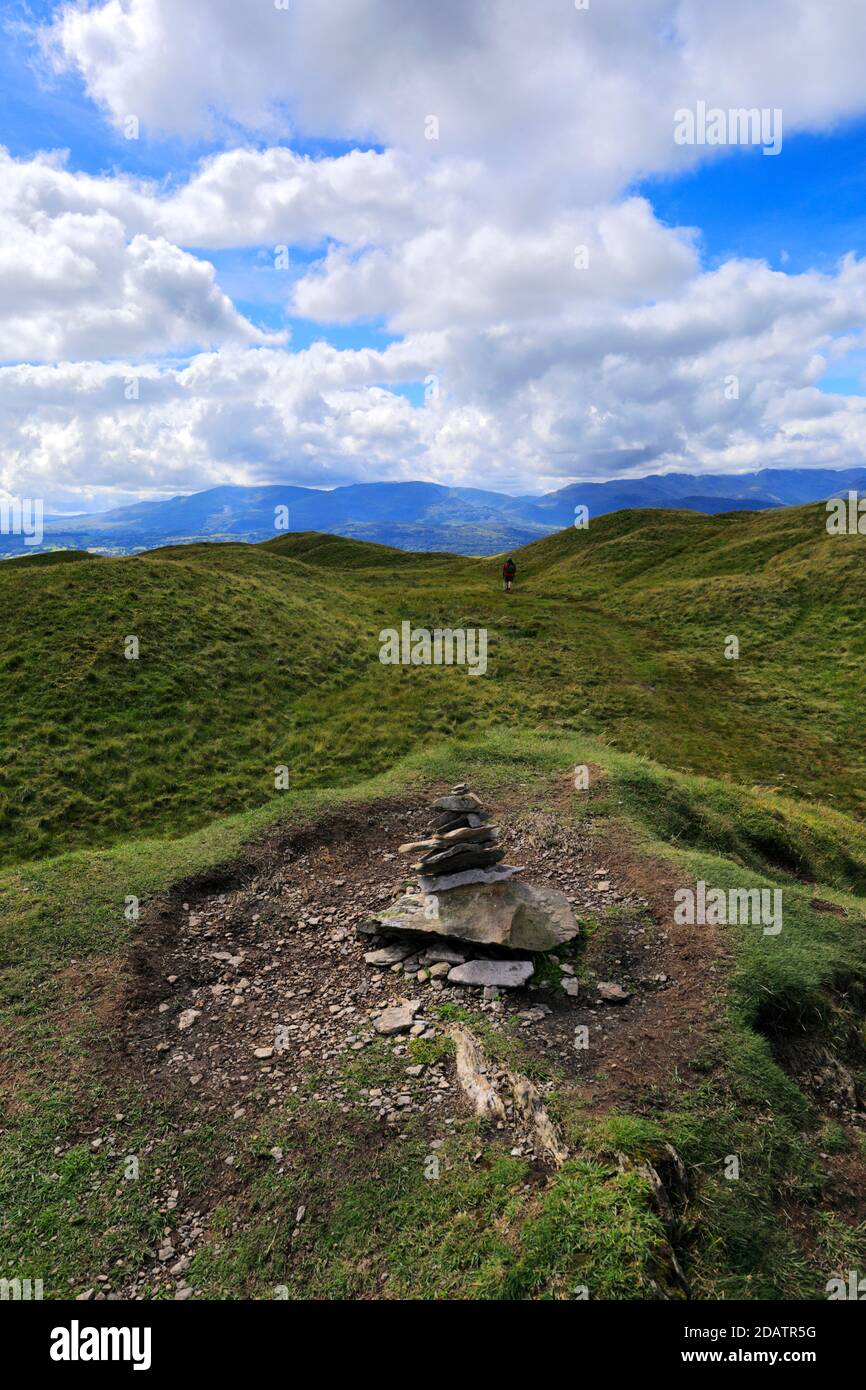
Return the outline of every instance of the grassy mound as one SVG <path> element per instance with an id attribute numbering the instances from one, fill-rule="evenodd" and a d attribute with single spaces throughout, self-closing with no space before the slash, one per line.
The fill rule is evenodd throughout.
<path id="1" fill-rule="evenodd" d="M 510 724 L 525 731 L 591 733 L 625 750 L 647 752 L 669 769 L 706 774 L 863 814 L 866 768 L 859 738 L 864 592 L 859 537 L 827 537 L 821 508 L 709 517 L 677 512 L 618 513 L 519 551 L 518 589 L 502 593 L 498 561 L 412 554 L 334 537 L 292 534 L 261 545 L 196 545 L 120 559 L 0 568 L 7 627 L 0 667 L 3 767 L 0 826 L 6 863 L 70 847 L 113 843 L 129 833 L 182 831 L 271 798 L 276 766 L 288 766 L 295 787 L 342 786 L 384 770 L 417 747 Z M 489 669 L 483 678 L 454 668 L 381 665 L 379 633 L 405 621 L 427 629 L 486 627 Z M 139 659 L 126 660 L 126 636 L 139 637 Z M 740 640 L 739 660 L 724 656 L 730 635 Z"/>
<path id="2" fill-rule="evenodd" d="M 866 982 L 863 900 L 840 888 L 835 862 L 815 856 L 816 879 L 799 882 L 742 838 L 755 807 L 773 808 L 773 796 L 745 794 L 739 814 L 726 824 L 732 788 L 705 778 L 677 777 L 678 817 L 699 827 L 688 842 L 668 839 L 671 775 L 653 763 L 586 740 L 499 733 L 412 756 L 384 777 L 337 792 L 292 792 L 255 812 L 212 824 L 184 838 L 131 842 L 106 851 L 79 851 L 5 872 L 0 882 L 0 948 L 6 967 L 0 1020 L 19 1079 L 15 1111 L 6 1117 L 0 1152 L 0 1197 L 4 1245 L 18 1264 L 39 1260 L 51 1297 L 86 1286 L 95 1264 L 134 1269 L 161 1229 L 153 1176 L 134 1184 L 118 1181 L 118 1159 L 79 1141 L 46 1169 L 45 1154 L 77 1133 L 85 1112 L 88 1131 L 116 1130 L 119 1153 L 149 1153 L 148 1174 L 168 1171 L 203 1208 L 212 1203 L 223 1154 L 232 1153 L 237 1185 L 212 1211 L 213 1237 L 196 1257 L 188 1278 L 202 1296 L 223 1297 L 376 1297 L 553 1298 L 652 1296 L 669 1276 L 664 1234 L 641 1171 L 623 1171 L 618 1154 L 653 1160 L 661 1142 L 672 1141 L 696 1177 L 682 1220 L 679 1253 L 695 1297 L 819 1298 L 833 1269 L 853 1267 L 866 1256 L 862 1230 L 820 1210 L 828 1180 L 822 1155 L 833 1142 L 850 1148 L 850 1138 L 833 1134 L 776 1058 L 781 1041 L 807 1032 L 843 1043 L 862 1083 L 866 1057 L 855 1000 Z M 652 1115 L 591 1114 L 563 1088 L 551 1100 L 574 1157 L 542 1187 L 491 1135 L 464 1128 L 446 1141 L 441 1182 L 424 1182 L 421 1137 L 384 1141 L 364 1125 L 347 1130 L 339 1112 L 324 1106 L 291 1110 L 252 1132 L 227 1116 L 189 1130 L 167 1102 L 109 1085 L 90 1069 L 92 1055 L 107 1043 L 98 995 L 63 1019 L 66 963 L 95 972 L 119 958 L 131 928 L 123 913 L 129 894 L 147 898 L 196 872 L 233 861 L 248 841 L 277 819 L 306 822 L 353 800 L 375 809 L 376 799 L 464 772 L 475 784 L 544 802 L 551 775 L 575 762 L 600 768 L 605 790 L 589 802 L 578 793 L 557 814 L 628 825 L 646 854 L 670 858 L 686 883 L 700 876 L 721 886 L 742 881 L 741 844 L 754 882 L 784 887 L 786 910 L 783 934 L 771 939 L 749 927 L 731 928 L 719 979 L 729 1001 L 701 1063 L 706 1083 L 660 1097 Z M 789 820 L 790 842 L 805 859 L 815 832 L 841 831 L 858 855 L 860 828 L 839 814 L 808 808 L 808 818 Z M 313 1204 L 300 1246 L 293 1216 L 300 1199 Z M 276 1144 L 291 1156 L 284 1175 L 262 1160 Z M 368 1085 L 387 1071 L 391 1059 L 365 1056 Z M 714 806 L 714 837 L 699 825 L 707 804 Z M 731 1154 L 742 1166 L 737 1182 L 725 1177 Z M 840 906 L 846 917 L 823 911 L 815 896 Z M 556 1065 L 535 1077 L 559 1084 Z M 719 851 L 718 833 L 732 845 L 731 856 Z"/>

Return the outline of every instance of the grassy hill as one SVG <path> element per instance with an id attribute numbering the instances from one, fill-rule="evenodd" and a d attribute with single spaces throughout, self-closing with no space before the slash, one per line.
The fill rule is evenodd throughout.
<path id="1" fill-rule="evenodd" d="M 479 734 L 508 720 L 525 731 L 591 733 L 622 749 L 649 753 L 663 765 L 768 786 L 862 815 L 866 761 L 859 734 L 866 635 L 862 621 L 866 584 L 859 537 L 827 537 L 820 505 L 770 513 L 713 516 L 672 512 L 618 513 L 595 520 L 586 531 L 568 530 L 517 552 L 519 586 L 510 596 L 501 592 L 499 561 L 404 552 L 316 534 L 292 535 L 259 546 L 200 544 L 129 557 L 32 566 L 17 562 L 0 566 L 6 624 L 0 667 L 3 772 L 0 823 L 5 863 L 83 845 L 108 845 L 130 832 L 184 830 L 272 798 L 275 766 L 289 766 L 294 787 L 341 785 L 380 772 L 423 742 Z M 416 627 L 486 627 L 490 667 L 482 679 L 453 668 L 381 666 L 378 633 L 408 620 Z M 139 659 L 125 659 L 125 637 L 139 637 Z M 740 639 L 739 660 L 724 658 L 730 634 Z"/>
<path id="2" fill-rule="evenodd" d="M 3 868 L 0 874 L 0 1083 L 12 1099 L 0 1128 L 0 1244 L 15 1269 L 44 1275 L 49 1298 L 90 1289 L 100 1270 L 147 1291 L 152 1252 L 173 1220 L 166 1193 L 208 1227 L 187 1274 L 199 1296 L 360 1297 L 570 1298 L 585 1280 L 604 1298 L 680 1296 L 642 1165 L 674 1144 L 689 1170 L 689 1193 L 678 1206 L 676 1246 L 696 1298 L 820 1298 L 830 1272 L 863 1267 L 866 1136 L 843 1095 L 866 1086 L 862 1001 L 866 994 L 864 763 L 859 741 L 866 597 L 861 538 L 828 538 L 821 505 L 755 514 L 615 513 L 517 551 L 518 588 L 502 593 L 498 560 L 411 553 L 309 532 L 258 544 L 200 544 L 120 559 L 52 557 L 0 565 L 6 623 L 1 659 Z M 311 894 L 348 862 L 362 903 L 377 901 L 373 874 L 392 837 L 376 827 L 457 776 L 465 776 L 522 830 L 542 866 L 571 841 L 639 887 L 667 946 L 671 882 L 753 883 L 785 892 L 785 931 L 775 939 L 741 927 L 714 941 L 698 932 L 663 978 L 655 1025 L 633 1034 L 588 1088 L 577 1084 L 565 1049 L 534 1050 L 526 1029 L 496 1031 L 469 1001 L 464 1014 L 502 1061 L 536 1078 L 572 1150 L 561 1172 L 541 1175 L 493 1135 L 461 1121 L 446 1138 L 442 1182 L 423 1181 L 427 1139 L 420 1114 L 384 1132 L 362 1117 L 369 1089 L 401 1084 L 405 1065 L 448 1066 L 447 1037 L 414 1041 L 399 1059 L 387 1042 L 313 1066 L 287 1102 L 260 1118 L 264 1082 L 253 1073 L 243 1105 L 232 1088 L 225 1106 L 163 1075 L 178 1039 L 161 1052 L 147 1033 L 145 1075 L 133 1069 L 135 1027 L 161 1027 L 160 989 L 203 985 L 202 963 L 141 962 L 204 911 L 209 952 L 226 930 L 247 950 L 263 913 L 275 937 L 307 929 L 285 897 L 314 851 Z M 407 620 L 415 627 L 487 627 L 489 670 L 382 665 L 378 634 Z M 590 991 L 649 928 L 617 907 L 585 914 L 571 966 Z M 318 1032 L 324 1011 L 315 981 L 291 996 Z M 570 767 L 593 766 L 592 797 L 572 792 Z M 343 907 L 329 911 L 330 959 L 340 958 Z M 122 1182 L 119 1165 L 126 1154 L 142 1155 L 142 1181 Z M 280 964 L 268 945 L 258 991 Z M 144 931 L 124 911 L 131 898 L 142 903 Z M 275 791 L 274 767 L 289 767 L 289 789 Z M 353 865 L 353 846 L 367 836 L 374 848 Z M 726 1180 L 729 1155 L 742 1162 L 742 1180 Z M 550 1002 L 564 1001 L 553 963 Z M 314 937 L 294 968 L 317 959 Z M 739 638 L 739 660 L 724 657 L 730 636 Z M 653 1073 L 653 1050 L 673 1067 Z"/>

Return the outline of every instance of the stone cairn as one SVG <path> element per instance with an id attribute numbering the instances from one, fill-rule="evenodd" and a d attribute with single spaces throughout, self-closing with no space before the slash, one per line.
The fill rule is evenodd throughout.
<path id="1" fill-rule="evenodd" d="M 523 866 L 504 864 L 505 852 L 499 844 L 498 827 L 492 823 L 480 800 L 461 781 L 433 803 L 434 819 L 427 838 L 400 845 L 400 853 L 420 856 L 413 865 L 419 880 L 392 907 L 374 915 L 381 931 L 401 937 L 446 937 L 490 952 L 540 952 L 552 949 L 575 937 L 579 929 L 565 895 L 554 889 L 535 887 L 514 879 Z M 515 986 L 525 984 L 535 969 L 531 961 L 512 959 L 477 959 L 456 965 L 448 976 L 449 983 Z"/>
<path id="2" fill-rule="evenodd" d="M 495 867 L 505 856 L 505 851 L 499 847 L 498 827 L 493 825 L 479 798 L 470 792 L 465 782 L 452 786 L 450 795 L 437 799 L 433 808 L 437 813 L 428 839 L 405 843 L 399 847 L 401 854 L 420 853 L 422 857 L 413 866 L 421 876 L 420 885 L 423 890 L 432 893 L 470 884 L 503 881 L 521 870 L 516 866 Z"/>

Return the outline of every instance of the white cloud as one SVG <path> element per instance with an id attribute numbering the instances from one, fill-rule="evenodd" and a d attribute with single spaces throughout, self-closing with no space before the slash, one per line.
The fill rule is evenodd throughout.
<path id="1" fill-rule="evenodd" d="M 823 395 L 815 386 L 826 368 L 859 344 L 866 303 L 866 269 L 851 257 L 832 274 L 784 274 L 756 261 L 731 260 L 711 272 L 700 267 L 698 230 L 664 226 L 629 186 L 640 173 L 674 171 L 720 152 L 674 144 L 674 110 L 695 104 L 782 107 L 786 139 L 797 129 L 823 130 L 866 107 L 862 77 L 866 16 L 861 0 L 809 1 L 606 0 L 579 12 L 566 0 L 466 4 L 464 0 L 332 0 L 277 10 L 269 0 L 100 0 L 60 6 L 44 42 L 54 64 L 74 70 L 113 123 L 137 115 L 144 135 L 218 133 L 230 144 L 180 183 L 75 173 L 59 155 L 21 162 L 0 154 L 0 358 L 62 364 L 0 369 L 0 484 L 72 498 L 77 489 L 165 494 L 225 482 L 282 479 L 322 485 L 385 476 L 534 490 L 569 480 L 682 467 L 697 472 L 862 461 L 864 401 Z M 402 339 L 385 349 L 280 351 L 233 306 L 205 257 L 208 251 L 285 244 L 313 249 L 317 259 L 275 292 L 297 314 L 325 324 L 380 319 Z M 384 145 L 313 160 L 290 146 L 299 133 Z M 421 405 L 417 385 L 433 374 L 442 382 L 439 403 Z M 207 347 L 183 365 L 139 359 Z M 132 374 L 142 380 L 139 400 L 126 401 L 122 384 Z M 429 115 L 439 117 L 439 140 L 424 139 Z M 588 269 L 574 265 L 579 245 L 588 247 Z M 277 143 L 262 149 L 249 141 L 264 132 Z M 730 376 L 738 378 L 738 399 L 724 394 Z"/>
<path id="2" fill-rule="evenodd" d="M 492 223 L 476 223 L 465 216 L 385 248 L 375 248 L 356 256 L 350 247 L 333 247 L 322 262 L 296 285 L 294 306 L 301 315 L 324 321 L 343 322 L 366 315 L 385 314 L 395 331 L 545 319 L 565 312 L 585 314 L 589 305 L 635 302 L 672 291 L 696 273 L 698 265 L 690 234 L 661 227 L 644 198 L 633 198 L 615 207 L 582 210 L 546 226 L 541 232 L 512 232 Z M 586 248 L 586 266 L 575 252 Z"/>
<path id="3" fill-rule="evenodd" d="M 339 157 L 314 160 L 283 146 L 260 151 L 240 147 L 206 160 L 188 184 L 149 213 L 166 234 L 183 243 L 211 248 L 277 243 L 314 244 L 327 237 L 356 245 L 396 237 L 418 228 L 420 219 L 415 202 L 418 192 L 406 163 L 397 153 L 354 150 Z"/>
<path id="4" fill-rule="evenodd" d="M 616 301 L 601 300 L 590 315 L 564 314 L 480 329 L 468 325 L 411 335 L 383 349 L 340 350 L 320 342 L 301 352 L 231 347 L 195 356 L 187 366 L 82 363 L 0 369 L 0 486 L 32 495 L 34 475 L 47 483 L 62 475 L 66 487 L 166 493 L 203 488 L 220 482 L 291 481 L 319 486 L 379 478 L 420 478 L 525 491 L 529 478 L 539 487 L 554 487 L 575 476 L 598 477 L 679 468 L 695 471 L 732 471 L 780 464 L 842 466 L 860 461 L 866 441 L 866 401 L 826 396 L 814 387 L 827 362 L 858 336 L 866 314 L 866 262 L 846 260 L 835 275 L 782 276 L 759 262 L 736 262 L 683 280 L 668 297 L 626 313 Z M 399 388 L 434 375 L 441 384 L 440 400 L 413 404 Z M 141 375 L 138 400 L 126 400 L 123 385 L 134 371 Z M 735 400 L 725 390 L 733 376 L 738 382 Z"/>
<path id="5" fill-rule="evenodd" d="M 7 175 L 0 198 L 0 360 L 34 360 L 152 353 L 232 342 L 260 343 L 268 339 L 236 310 L 217 284 L 213 266 L 179 248 L 162 236 L 136 230 L 135 224 L 154 224 L 153 201 L 119 180 L 93 180 L 70 174 L 49 161 L 16 162 L 0 151 L 0 176 Z M 123 218 L 133 223 L 131 233 Z"/>
<path id="6" fill-rule="evenodd" d="M 703 99 L 720 106 L 783 107 L 788 128 L 821 128 L 863 109 L 862 57 L 866 35 L 866 14 L 859 0 L 837 0 L 831 5 L 805 0 L 729 0 L 722 6 L 695 0 L 606 0 L 581 12 L 565 0 L 535 0 L 531 6 L 498 0 L 473 5 L 461 0 L 329 0 L 329 4 L 240 4 L 233 0 L 107 0 L 93 4 L 61 4 L 45 41 L 55 63 L 78 70 L 90 94 L 119 126 L 132 113 L 150 128 L 186 135 L 206 130 L 225 117 L 251 129 L 373 140 L 426 155 L 468 155 L 499 171 L 502 197 L 512 182 L 516 199 L 552 175 L 568 201 L 610 195 L 639 169 L 674 167 L 695 156 L 672 142 L 673 111 Z M 434 113 L 440 120 L 440 141 L 425 142 L 425 118 Z"/>

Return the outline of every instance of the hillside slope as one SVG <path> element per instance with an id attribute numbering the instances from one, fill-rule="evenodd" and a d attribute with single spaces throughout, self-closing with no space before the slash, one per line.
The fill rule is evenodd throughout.
<path id="1" fill-rule="evenodd" d="M 4 866 L 0 871 L 0 1240 L 12 1264 L 44 1279 L 46 1297 L 308 1298 L 631 1299 L 817 1299 L 866 1258 L 866 1056 L 861 1009 L 866 989 L 866 841 L 860 732 L 864 598 L 861 538 L 827 537 L 822 506 L 759 514 L 617 513 L 518 551 L 518 588 L 503 594 L 497 560 L 413 554 L 309 532 L 267 543 L 170 547 L 135 558 L 0 566 L 7 623 L 1 661 Z M 502 823 L 506 850 L 536 884 L 566 892 L 581 926 L 571 943 L 539 960 L 530 988 L 495 1000 L 404 963 L 389 971 L 368 960 L 370 916 L 399 893 L 407 869 L 395 846 L 424 828 L 431 798 L 465 776 Z M 554 1164 L 512 1112 L 503 1130 L 481 1124 L 461 1098 L 452 1030 L 458 1022 L 479 1039 L 498 1076 L 517 1072 L 537 1086 L 566 1157 Z M 488 669 L 381 663 L 380 634 L 405 622 L 414 627 L 486 627 Z M 699 882 L 784 896 L 784 930 L 682 923 L 672 911 L 679 889 Z M 418 1002 L 424 1036 L 380 1037 L 373 1020 L 408 993 Z M 616 1007 L 600 1003 L 610 981 L 626 996 Z"/>
<path id="2" fill-rule="evenodd" d="M 0 818 L 6 863 L 66 847 L 106 844 L 129 832 L 182 830 L 272 797 L 276 766 L 289 767 L 293 787 L 339 785 L 386 768 L 414 748 L 514 721 L 524 730 L 590 732 L 626 749 L 649 752 L 662 764 L 773 787 L 860 814 L 866 807 L 866 761 L 858 733 L 864 690 L 866 580 L 859 537 L 828 537 L 821 506 L 757 514 L 617 513 L 518 551 L 518 586 L 510 596 L 501 591 L 500 562 L 413 554 L 330 537 L 290 536 L 263 546 L 210 544 L 73 564 L 0 567 L 6 623 L 0 674 L 4 774 Z M 488 671 L 475 678 L 459 667 L 381 665 L 379 633 L 407 621 L 420 628 L 486 628 Z M 739 660 L 725 659 L 726 641 L 739 638 Z M 126 659 L 127 636 L 139 638 L 138 658 Z"/>
<path id="3" fill-rule="evenodd" d="M 6 1103 L 0 1126 L 0 1241 L 11 1264 L 44 1279 L 46 1299 L 103 1294 L 140 1298 L 521 1299 L 817 1299 L 865 1258 L 866 1123 L 857 1099 L 866 1085 L 860 1004 L 866 979 L 865 901 L 839 889 L 846 878 L 866 879 L 864 827 L 839 815 L 720 782 L 686 776 L 575 735 L 527 738 L 505 721 L 497 734 L 443 744 L 339 793 L 295 792 L 188 837 L 126 841 L 106 852 L 79 852 L 0 872 L 0 1083 Z M 392 851 L 408 828 L 423 825 L 430 796 L 464 774 L 506 826 L 506 843 L 533 881 L 566 891 L 580 920 L 580 937 L 539 962 L 531 989 L 500 999 L 367 965 L 369 913 L 399 892 L 405 866 Z M 538 1087 L 568 1156 L 556 1167 L 519 1123 L 484 1126 L 461 1100 L 451 1027 L 469 1026 L 497 1068 L 515 1069 Z M 771 937 L 748 925 L 718 931 L 675 924 L 671 914 L 676 886 L 702 878 L 724 886 L 752 883 L 784 893 L 784 931 Z M 423 1004 L 424 1037 L 377 1037 L 371 1017 L 408 991 Z M 598 981 L 615 979 L 629 989 L 625 1005 L 599 1008 Z M 576 762 L 593 769 L 588 796 L 563 772 Z M 658 1203 L 646 1164 L 656 1168 L 672 1206 Z"/>

